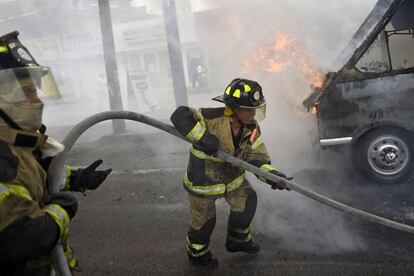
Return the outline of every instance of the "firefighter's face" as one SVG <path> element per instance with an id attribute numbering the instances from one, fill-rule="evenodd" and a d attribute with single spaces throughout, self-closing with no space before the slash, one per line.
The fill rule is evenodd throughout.
<path id="1" fill-rule="evenodd" d="M 25 98 L 22 102 L 21 100 L 22 103 L 33 104 L 42 103 L 42 102 L 38 96 L 36 87 L 33 85 L 25 85 L 25 86 L 21 88 L 25 96 Z"/>
<path id="2" fill-rule="evenodd" d="M 237 108 L 235 112 L 235 114 L 238 118 L 243 124 L 251 124 L 255 122 L 254 115 L 255 117 L 255 109 L 251 108 Z"/>

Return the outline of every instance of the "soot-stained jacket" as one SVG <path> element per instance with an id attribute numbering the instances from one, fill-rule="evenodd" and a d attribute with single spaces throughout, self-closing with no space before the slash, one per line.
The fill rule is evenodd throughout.
<path id="1" fill-rule="evenodd" d="M 14 264 L 18 266 L 43 255 L 49 252 L 57 243 L 69 226 L 69 218 L 67 212 L 57 204 L 48 204 L 47 183 L 47 168 L 52 158 L 40 159 L 41 152 L 45 145 L 48 137 L 39 133 L 30 133 L 3 127 L 0 127 L 0 264 Z"/>
<path id="2" fill-rule="evenodd" d="M 205 197 L 223 196 L 237 189 L 243 184 L 245 176 L 245 170 L 241 168 L 233 166 L 231 164 L 203 152 L 202 147 L 206 134 L 213 134 L 219 139 L 219 149 L 238 158 L 267 171 L 277 170 L 271 166 L 271 161 L 262 138 L 259 126 L 257 122 L 253 124 L 243 126 L 237 143 L 233 143 L 233 137 L 231 125 L 232 117 L 224 115 L 224 108 L 204 108 L 198 110 L 184 106 L 179 106 L 171 116 L 171 120 L 176 129 L 194 143 L 191 149 L 187 171 L 184 177 L 184 188 L 190 193 L 194 195 Z"/>

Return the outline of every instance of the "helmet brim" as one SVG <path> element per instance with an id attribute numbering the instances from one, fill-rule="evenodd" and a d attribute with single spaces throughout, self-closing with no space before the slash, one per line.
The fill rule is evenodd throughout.
<path id="1" fill-rule="evenodd" d="M 256 109 L 261 108 L 265 106 L 266 106 L 266 102 L 264 101 L 263 103 L 257 106 L 244 106 L 242 105 L 238 106 L 238 107 L 246 109 Z"/>
<path id="2" fill-rule="evenodd" d="M 224 102 L 224 97 L 225 96 L 222 95 L 212 98 L 213 101 L 215 101 L 227 104 L 225 100 Z"/>

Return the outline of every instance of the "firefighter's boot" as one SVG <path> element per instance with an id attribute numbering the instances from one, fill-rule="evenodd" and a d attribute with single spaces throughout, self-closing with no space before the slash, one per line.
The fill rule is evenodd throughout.
<path id="1" fill-rule="evenodd" d="M 227 239 L 226 246 L 227 251 L 232 252 L 243 252 L 251 254 L 255 254 L 259 252 L 260 250 L 260 246 L 252 241 L 250 241 L 246 243 L 243 243 L 235 242 Z"/>
<path id="2" fill-rule="evenodd" d="M 190 261 L 195 265 L 196 265 L 208 268 L 213 268 L 217 267 L 219 263 L 217 259 L 218 258 L 213 257 L 210 251 L 206 252 L 208 253 L 202 255 L 202 256 L 197 257 L 191 256 L 189 253 L 188 256 Z"/>

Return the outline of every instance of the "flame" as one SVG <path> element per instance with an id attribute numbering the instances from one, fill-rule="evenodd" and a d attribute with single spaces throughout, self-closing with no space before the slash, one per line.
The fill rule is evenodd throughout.
<path id="1" fill-rule="evenodd" d="M 310 111 L 312 114 L 316 114 L 317 113 L 317 109 L 316 106 L 313 106 L 310 110 Z"/>
<path id="2" fill-rule="evenodd" d="M 258 49 L 254 55 L 246 60 L 243 65 L 243 73 L 251 73 L 254 71 L 261 70 L 272 73 L 279 73 L 291 69 L 296 69 L 303 80 L 315 87 L 321 87 L 323 82 L 323 73 L 318 70 L 313 64 L 312 60 L 304 51 L 298 42 L 294 38 L 294 37 L 287 33 L 279 33 L 270 45 L 266 45 Z"/>
<path id="3" fill-rule="evenodd" d="M 305 79 L 307 79 L 310 84 L 311 82 L 311 86 L 315 88 L 321 88 L 323 84 L 324 80 L 324 74 L 320 71 L 313 67 L 311 61 L 308 59 L 302 59 L 299 68 L 303 75 Z"/>

